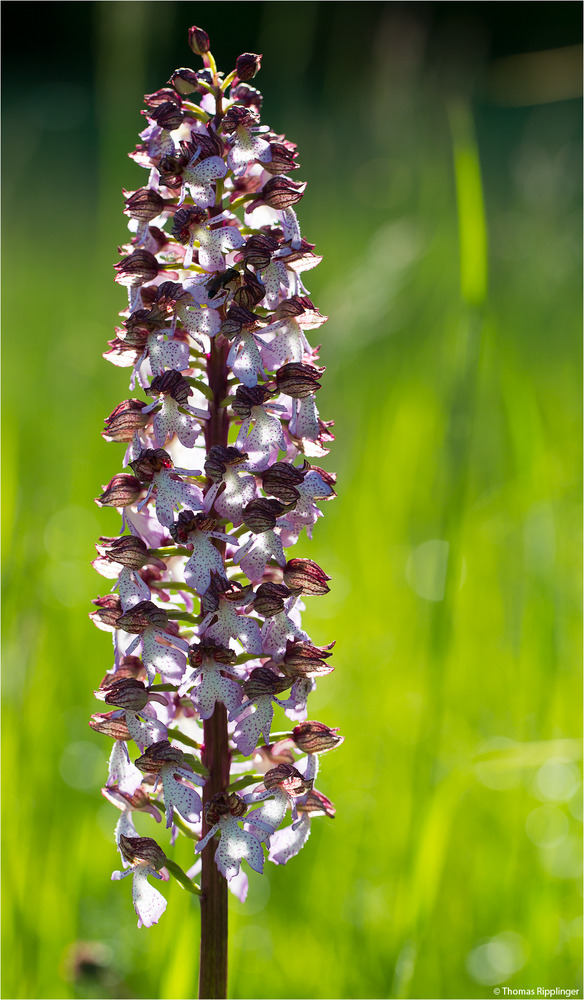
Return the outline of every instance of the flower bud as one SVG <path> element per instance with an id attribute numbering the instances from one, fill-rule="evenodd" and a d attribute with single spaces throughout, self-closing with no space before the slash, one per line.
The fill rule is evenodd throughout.
<path id="1" fill-rule="evenodd" d="M 151 799 L 148 793 L 141 784 L 132 795 L 125 793 L 118 793 L 125 797 L 134 810 L 139 810 L 146 809 L 151 803 Z"/>
<path id="2" fill-rule="evenodd" d="M 272 156 L 270 161 L 262 164 L 263 168 L 272 175 L 280 175 L 299 168 L 300 164 L 296 162 L 297 150 L 296 145 L 287 141 L 282 142 L 270 142 L 270 148 Z"/>
<path id="3" fill-rule="evenodd" d="M 222 130 L 224 134 L 230 134 L 240 127 L 248 129 L 253 127 L 259 125 L 259 116 L 253 111 L 243 106 L 235 104 L 228 109 L 222 121 Z"/>
<path id="4" fill-rule="evenodd" d="M 129 463 L 137 479 L 144 483 L 148 483 L 152 481 L 155 474 L 165 469 L 171 469 L 173 464 L 169 454 L 162 448 L 154 449 L 143 449 L 135 460 Z"/>
<path id="5" fill-rule="evenodd" d="M 247 811 L 247 807 L 243 799 L 234 792 L 230 793 L 225 792 L 214 794 L 205 807 L 204 814 L 207 825 L 211 827 L 223 817 L 229 815 L 239 818 L 243 816 Z"/>
<path id="6" fill-rule="evenodd" d="M 299 362 L 292 362 L 281 367 L 276 373 L 276 382 L 279 391 L 294 398 L 300 399 L 308 396 L 320 388 L 321 384 L 318 380 L 324 370 Z"/>
<path id="7" fill-rule="evenodd" d="M 203 29 L 193 25 L 189 30 L 188 35 L 189 46 L 196 55 L 204 56 L 210 49 L 210 42 L 208 34 Z"/>
<path id="8" fill-rule="evenodd" d="M 90 613 L 89 616 L 98 627 L 108 629 L 118 627 L 118 621 L 123 612 L 119 595 L 109 594 L 102 597 L 98 597 L 91 602 L 97 606 L 98 610 Z"/>
<path id="9" fill-rule="evenodd" d="M 152 328 L 149 319 L 149 310 L 142 309 L 135 312 L 128 319 L 124 321 L 124 330 L 117 330 L 121 341 L 125 349 L 134 349 L 139 355 L 143 351 Z"/>
<path id="10" fill-rule="evenodd" d="M 114 672 L 108 672 L 105 677 L 100 686 L 101 689 L 106 688 L 116 681 L 125 677 L 131 677 L 136 678 L 144 672 L 144 666 L 142 661 L 138 656 L 132 655 L 127 655 L 121 657 L 117 670 Z"/>
<path id="11" fill-rule="evenodd" d="M 160 105 L 153 111 L 148 111 L 148 118 L 153 119 L 162 128 L 168 131 L 173 131 L 178 128 L 182 123 L 184 116 L 183 112 L 171 100 Z"/>
<path id="12" fill-rule="evenodd" d="M 220 331 L 226 338 L 231 339 L 243 330 L 243 328 L 251 329 L 255 327 L 258 319 L 254 313 L 246 309 L 236 305 L 232 305 L 228 311 L 225 318 L 222 323 Z"/>
<path id="13" fill-rule="evenodd" d="M 212 659 L 219 663 L 227 665 L 235 663 L 237 656 L 234 650 L 223 646 L 215 644 L 212 640 L 205 640 L 199 643 L 193 643 L 189 648 L 188 658 L 191 665 L 196 668 L 202 665 L 204 658 Z"/>
<path id="14" fill-rule="evenodd" d="M 344 738 L 336 735 L 338 728 L 333 729 L 319 722 L 306 721 L 293 728 L 292 737 L 296 745 L 302 752 L 310 754 L 319 754 L 335 748 L 342 743 Z"/>
<path id="15" fill-rule="evenodd" d="M 180 103 L 177 99 L 175 92 L 169 87 L 163 87 L 152 93 L 144 95 L 144 101 L 148 107 L 157 108 L 169 102 L 176 106 Z"/>
<path id="16" fill-rule="evenodd" d="M 316 647 L 306 642 L 292 642 L 288 639 L 286 652 L 282 661 L 278 664 L 278 668 L 288 675 L 295 676 L 315 676 L 324 675 L 331 672 L 334 668 L 326 665 L 323 661 L 333 655 L 328 651 L 331 647 Z"/>
<path id="17" fill-rule="evenodd" d="M 259 667 L 252 670 L 250 676 L 243 684 L 243 689 L 245 693 L 250 700 L 267 695 L 272 695 L 282 692 L 291 686 L 292 681 L 288 678 L 279 676 L 269 669 L 265 667 Z"/>
<path id="18" fill-rule="evenodd" d="M 105 420 L 105 429 L 101 432 L 104 439 L 109 442 L 130 442 L 133 438 L 135 432 L 148 424 L 150 415 L 142 413 L 145 403 L 138 399 L 128 399 L 119 404 Z"/>
<path id="19" fill-rule="evenodd" d="M 136 634 L 142 634 L 150 625 L 165 631 L 169 622 L 168 617 L 165 611 L 154 604 L 150 601 L 141 601 L 128 610 L 118 619 L 117 626 L 129 633 Z"/>
<path id="20" fill-rule="evenodd" d="M 110 480 L 109 484 L 105 487 L 104 491 L 95 501 L 98 505 L 103 506 L 121 507 L 128 506 L 136 502 L 140 495 L 143 488 L 141 483 L 133 476 L 126 474 L 118 474 Z"/>
<path id="21" fill-rule="evenodd" d="M 120 850 L 125 860 L 133 865 L 140 864 L 146 864 L 158 871 L 163 867 L 167 859 L 165 854 L 158 844 L 152 838 L 144 837 L 127 837 L 122 834 L 119 841 Z"/>
<path id="22" fill-rule="evenodd" d="M 171 233 L 174 238 L 183 245 L 187 245 L 191 240 L 194 229 L 200 225 L 206 217 L 206 213 L 202 210 L 194 206 L 181 208 L 174 215 Z"/>
<path id="23" fill-rule="evenodd" d="M 305 801 L 297 804 L 298 812 L 309 814 L 313 816 L 320 815 L 324 815 L 330 818 L 334 818 L 336 814 L 336 809 L 332 802 L 325 796 L 315 789 L 311 789 L 307 794 Z"/>
<path id="24" fill-rule="evenodd" d="M 284 571 L 284 583 L 293 590 L 300 589 L 303 594 L 316 596 L 328 593 L 330 589 L 325 582 L 331 579 L 314 561 L 307 559 L 291 559 L 286 564 Z"/>
<path id="25" fill-rule="evenodd" d="M 152 380 L 149 387 L 145 389 L 147 395 L 163 394 L 168 395 L 181 405 L 185 405 L 187 402 L 192 390 L 185 377 L 180 374 L 176 369 L 170 369 L 165 371 L 160 375 L 155 376 Z"/>
<path id="26" fill-rule="evenodd" d="M 204 463 L 204 470 L 206 475 L 214 482 L 220 482 L 228 467 L 233 467 L 238 465 L 247 460 L 247 454 L 232 446 L 224 447 L 219 445 L 215 445 L 210 448 Z"/>
<path id="27" fill-rule="evenodd" d="M 216 530 L 218 525 L 216 520 L 203 513 L 194 514 L 192 510 L 188 509 L 180 512 L 177 521 L 169 529 L 174 540 L 178 543 L 184 544 L 189 542 L 189 536 L 192 532 L 197 531 L 207 532 Z"/>
<path id="28" fill-rule="evenodd" d="M 183 767 L 188 766 L 185 760 L 183 751 L 172 746 L 168 740 L 164 740 L 152 744 L 146 748 L 145 752 L 134 762 L 136 767 L 144 773 L 159 773 L 165 765 L 172 764 L 178 767 Z"/>
<path id="29" fill-rule="evenodd" d="M 143 540 L 133 535 L 125 535 L 112 538 L 101 537 L 97 545 L 98 551 L 102 550 L 103 556 L 113 562 L 134 570 L 141 569 L 149 560 L 148 548 Z"/>
<path id="30" fill-rule="evenodd" d="M 107 736 L 117 741 L 129 741 L 132 737 L 127 727 L 125 717 L 119 716 L 117 711 L 113 711 L 108 713 L 94 713 L 89 720 L 89 725 L 94 731 Z"/>
<path id="31" fill-rule="evenodd" d="M 242 514 L 245 526 L 250 529 L 253 533 L 258 534 L 274 528 L 277 520 L 287 508 L 276 499 L 255 498 L 243 508 Z"/>
<path id="32" fill-rule="evenodd" d="M 197 75 L 194 71 L 188 68 L 180 68 L 175 70 L 169 82 L 176 92 L 181 96 L 186 96 L 199 90 Z"/>
<path id="33" fill-rule="evenodd" d="M 159 309 L 164 308 L 173 308 L 180 299 L 190 300 L 191 296 L 186 290 L 180 282 L 173 282 L 169 280 L 161 283 L 156 290 L 156 304 Z"/>
<path id="34" fill-rule="evenodd" d="M 284 610 L 284 602 L 290 595 L 290 591 L 287 586 L 270 582 L 260 584 L 257 590 L 253 603 L 253 607 L 256 612 L 266 618 L 272 617 Z"/>
<path id="35" fill-rule="evenodd" d="M 278 462 L 262 473 L 262 485 L 264 492 L 271 496 L 276 497 L 284 503 L 289 504 L 300 498 L 300 493 L 295 487 L 303 482 L 308 467 L 300 469 L 288 463 Z"/>
<path id="36" fill-rule="evenodd" d="M 294 295 L 280 303 L 276 310 L 276 314 L 279 319 L 298 316 L 308 311 L 312 312 L 316 311 L 312 301 L 306 296 L 302 296 Z"/>
<path id="37" fill-rule="evenodd" d="M 137 679 L 128 677 L 115 681 L 106 689 L 104 699 L 106 703 L 122 708 L 131 710 L 136 712 L 141 710 L 148 704 L 148 693 L 143 683 Z"/>
<path id="38" fill-rule="evenodd" d="M 245 309 L 252 310 L 261 302 L 265 295 L 266 288 L 253 272 L 246 269 L 243 278 L 243 284 L 234 291 L 233 298 L 235 303 Z"/>
<path id="39" fill-rule="evenodd" d="M 303 794 L 313 788 L 313 779 L 305 779 L 295 766 L 284 763 L 280 763 L 274 768 L 267 772 L 264 777 L 264 784 L 267 790 L 271 789 L 278 786 L 289 795 L 295 797 Z"/>
<path id="40" fill-rule="evenodd" d="M 272 208 L 279 210 L 283 210 L 297 203 L 302 197 L 306 187 L 306 182 L 295 182 L 284 176 L 277 176 L 271 178 L 264 186 L 260 192 L 259 199 Z"/>
<path id="41" fill-rule="evenodd" d="M 273 393 L 264 386 L 257 385 L 257 386 L 250 388 L 243 385 L 238 385 L 235 396 L 232 403 L 232 407 L 236 415 L 242 419 L 246 419 L 251 416 L 251 409 L 255 406 L 261 406 Z"/>
<path id="42" fill-rule="evenodd" d="M 263 99 L 261 93 L 256 89 L 244 82 L 240 82 L 231 88 L 230 94 L 231 98 L 244 107 L 253 108 L 258 114 L 261 110 Z"/>
<path id="43" fill-rule="evenodd" d="M 279 245 L 278 241 L 271 235 L 264 233 L 261 233 L 250 236 L 238 256 L 246 265 L 251 266 L 259 270 L 266 268 L 270 263 L 273 253 L 278 249 Z"/>
<path id="44" fill-rule="evenodd" d="M 242 81 L 248 81 L 256 76 L 260 69 L 262 56 L 251 53 L 244 53 L 236 58 L 236 69 L 237 77 Z"/>
<path id="45" fill-rule="evenodd" d="M 131 217 L 139 220 L 143 222 L 147 222 L 152 220 L 161 214 L 165 206 L 164 200 L 157 192 L 150 188 L 141 188 L 132 193 L 127 199 L 125 203 L 124 213 Z"/>
<path id="46" fill-rule="evenodd" d="M 143 249 L 138 249 L 128 256 L 122 259 L 118 264 L 114 265 L 118 273 L 116 276 L 116 281 L 130 287 L 137 287 L 145 282 L 155 279 L 159 272 L 159 264 L 154 255 L 148 251 Z"/>

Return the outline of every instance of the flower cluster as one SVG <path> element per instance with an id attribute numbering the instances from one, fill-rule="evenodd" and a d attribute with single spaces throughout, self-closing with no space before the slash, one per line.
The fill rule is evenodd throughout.
<path id="1" fill-rule="evenodd" d="M 172 843 L 180 831 L 193 839 L 197 856 L 207 849 L 231 890 L 244 900 L 248 883 L 241 862 L 262 873 L 265 858 L 282 865 L 306 843 L 314 816 L 334 816 L 334 805 L 315 786 L 319 756 L 342 742 L 335 729 L 308 717 L 307 700 L 318 677 L 330 672 L 331 645 L 316 647 L 301 625 L 302 598 L 327 594 L 329 576 L 313 561 L 286 552 L 321 517 L 320 503 L 335 497 L 334 476 L 312 463 L 328 453 L 332 425 L 321 419 L 315 402 L 324 370 L 306 336 L 325 321 L 309 297 L 301 276 L 321 260 L 301 234 L 294 208 L 306 186 L 288 176 L 298 168 L 296 145 L 260 123 L 261 94 L 249 83 L 260 68 L 260 56 L 245 52 L 225 78 L 217 71 L 206 33 L 195 26 L 188 35 L 192 50 L 203 58 L 203 70 L 177 69 L 165 87 L 145 97 L 147 125 L 132 158 L 148 171 L 146 186 L 124 193 L 131 237 L 116 268 L 116 281 L 127 287 L 128 303 L 105 358 L 131 370 L 130 392 L 144 391 L 121 402 L 105 420 L 104 439 L 125 444 L 124 471 L 113 476 L 95 502 L 119 509 L 123 525 L 119 537 L 100 537 L 94 566 L 114 587 L 94 601 L 93 622 L 113 635 L 114 661 L 96 693 L 109 710 L 92 716 L 90 726 L 113 739 L 105 796 L 122 811 L 115 832 L 124 870 L 112 878 L 132 874 L 138 925 L 156 923 L 167 903 L 147 877 L 168 878 L 169 872 L 194 893 L 200 858 L 185 875 L 151 838 L 137 835 L 134 813 L 147 813 L 172 830 Z M 288 732 L 270 734 L 276 705 L 290 721 Z M 221 761 L 209 746 L 223 726 L 225 749 Z"/>

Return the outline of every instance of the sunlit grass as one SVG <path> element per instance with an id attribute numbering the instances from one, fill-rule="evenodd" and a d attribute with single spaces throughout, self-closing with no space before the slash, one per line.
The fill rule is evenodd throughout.
<path id="1" fill-rule="evenodd" d="M 498 138 L 496 109 L 448 113 L 448 99 L 419 79 L 406 94 L 417 129 L 405 129 L 402 107 L 370 105 L 363 132 L 386 116 L 385 131 L 373 143 L 371 171 L 388 180 L 376 203 L 347 150 L 331 109 L 325 152 L 315 165 L 321 118 L 305 109 L 295 131 L 310 182 L 303 227 L 326 261 L 307 281 L 314 299 L 333 319 L 322 331 L 322 361 L 329 367 L 321 397 L 323 417 L 335 417 L 338 442 L 325 466 L 339 471 L 339 494 L 300 551 L 320 562 L 333 578 L 331 595 L 308 600 L 307 627 L 317 644 L 336 638 L 335 672 L 318 685 L 311 716 L 341 728 L 347 742 L 323 761 L 320 789 L 337 803 L 337 818 L 315 820 L 311 840 L 294 864 L 252 879 L 248 906 L 232 905 L 230 953 L 232 997 L 373 998 L 490 996 L 494 985 L 576 987 L 579 975 L 580 690 L 579 681 L 580 392 L 578 227 L 569 214 L 578 206 L 570 166 L 578 141 L 578 109 L 563 104 L 563 132 L 537 109 L 524 113 L 511 142 Z M 58 231 L 29 242 L 35 208 L 52 218 L 45 195 L 31 191 L 28 211 L 6 204 L 4 395 L 5 582 L 4 727 L 4 997 L 192 997 L 197 987 L 198 905 L 174 883 L 165 886 L 169 907 L 159 926 L 138 932 L 127 887 L 108 880 L 118 861 L 113 842 L 114 810 L 99 798 L 109 746 L 87 728 L 94 688 L 110 663 L 109 637 L 94 631 L 85 614 L 101 583 L 88 565 L 95 537 L 117 529 L 90 501 L 117 468 L 120 452 L 99 438 L 100 422 L 126 391 L 126 375 L 99 359 L 122 299 L 106 273 L 123 225 L 89 257 L 78 252 L 79 239 L 104 228 L 82 193 L 59 210 Z M 72 979 L 71 947 L 80 940 L 105 945 L 96 976 Z M 104 153 L 104 170 L 124 180 L 124 164 L 113 166 Z M 179 843 L 176 861 L 189 867 L 189 844 Z M 486 283 L 486 231 L 491 273 Z"/>

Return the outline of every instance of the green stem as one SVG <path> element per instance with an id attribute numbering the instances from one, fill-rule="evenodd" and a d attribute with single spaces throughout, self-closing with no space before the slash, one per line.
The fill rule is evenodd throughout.
<path id="1" fill-rule="evenodd" d="M 177 546 L 175 547 L 165 547 L 149 549 L 149 554 L 161 558 L 179 556 L 192 556 L 192 551 L 186 548 Z"/>
<path id="2" fill-rule="evenodd" d="M 149 584 L 151 588 L 174 591 L 184 591 L 200 597 L 199 593 L 195 588 L 180 581 L 154 581 Z"/>
<path id="3" fill-rule="evenodd" d="M 200 616 L 195 616 L 185 611 L 168 611 L 166 613 L 169 620 L 185 621 L 191 624 L 200 624 Z"/>

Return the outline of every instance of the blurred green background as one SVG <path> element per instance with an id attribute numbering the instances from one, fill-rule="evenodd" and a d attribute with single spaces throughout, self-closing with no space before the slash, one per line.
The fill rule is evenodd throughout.
<path id="1" fill-rule="evenodd" d="M 127 884 L 112 884 L 116 810 L 99 797 L 110 743 L 88 730 L 87 717 L 99 707 L 91 695 L 110 663 L 110 638 L 92 628 L 86 613 L 103 584 L 89 566 L 96 536 L 117 532 L 116 514 L 96 508 L 92 499 L 119 468 L 122 450 L 99 437 L 103 419 L 127 393 L 127 374 L 100 358 L 125 298 L 112 279 L 117 244 L 127 240 L 120 190 L 143 184 L 143 172 L 126 157 L 143 125 L 141 96 L 163 85 L 175 67 L 197 63 L 185 41 L 192 22 L 207 28 L 219 66 L 227 73 L 242 50 L 263 52 L 264 121 L 300 144 L 301 178 L 310 182 L 299 211 L 303 232 L 325 259 L 306 281 L 315 303 L 332 318 L 322 331 L 322 361 L 329 368 L 320 397 L 322 416 L 336 419 L 337 442 L 324 466 L 339 473 L 339 496 L 297 553 L 315 558 L 333 578 L 331 595 L 309 601 L 306 624 L 317 644 L 337 639 L 334 674 L 319 683 L 310 716 L 341 728 L 347 742 L 324 760 L 319 787 L 338 805 L 336 820 L 316 820 L 308 847 L 289 865 L 252 877 L 248 903 L 231 905 L 230 995 L 235 998 L 490 998 L 494 988 L 578 988 L 581 969 L 580 595 L 581 287 L 581 4 L 575 3 L 136 2 L 4 3 L 3 225 L 4 421 L 3 997 L 189 998 L 197 991 L 198 904 L 174 883 L 163 886 L 170 905 L 158 927 L 138 931 Z M 191 848 L 180 842 L 174 857 L 188 868 Z"/>

